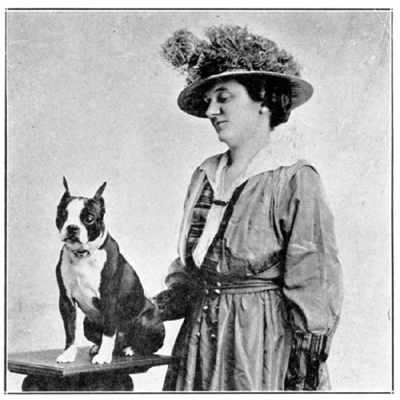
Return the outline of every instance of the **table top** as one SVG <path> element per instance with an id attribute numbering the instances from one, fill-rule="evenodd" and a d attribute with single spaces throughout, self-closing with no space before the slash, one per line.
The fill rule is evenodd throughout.
<path id="1" fill-rule="evenodd" d="M 18 353 L 12 353 L 8 355 L 8 371 L 28 375 L 38 375 L 68 377 L 84 374 L 112 372 L 122 372 L 130 374 L 146 372 L 145 371 L 154 366 L 166 365 L 173 362 L 174 357 L 154 354 L 145 356 L 141 355 L 114 357 L 111 363 L 99 365 L 91 363 L 92 356 L 89 355 L 90 347 L 80 347 L 74 363 L 57 363 L 56 360 L 63 350 L 59 349 Z"/>

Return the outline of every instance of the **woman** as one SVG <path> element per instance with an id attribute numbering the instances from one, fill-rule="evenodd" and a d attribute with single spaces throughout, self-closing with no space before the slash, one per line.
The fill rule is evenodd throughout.
<path id="1" fill-rule="evenodd" d="M 176 391 L 230 391 L 329 390 L 329 380 L 325 363 L 339 318 L 341 302 L 341 271 L 337 256 L 332 219 L 317 172 L 306 160 L 292 160 L 287 149 L 271 141 L 270 132 L 278 125 L 288 120 L 291 110 L 307 101 L 312 95 L 312 86 L 299 77 L 298 66 L 291 56 L 267 39 L 250 33 L 245 29 L 227 26 L 209 29 L 206 33 L 209 41 L 201 41 L 185 30 L 176 32 L 163 46 L 164 56 L 174 66 L 186 73 L 189 84 L 179 96 L 178 103 L 182 110 L 195 116 L 209 118 L 219 137 L 228 147 L 228 151 L 208 159 L 194 172 L 187 195 L 179 242 L 179 258 L 172 263 L 166 281 L 168 289 L 160 293 L 155 299 L 165 320 L 185 318 L 172 352 L 180 361 L 169 368 L 163 390 Z"/>

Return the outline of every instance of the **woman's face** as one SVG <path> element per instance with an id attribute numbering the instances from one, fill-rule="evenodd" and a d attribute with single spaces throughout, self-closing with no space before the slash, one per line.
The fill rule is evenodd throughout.
<path id="1" fill-rule="evenodd" d="M 219 140 L 226 143 L 230 148 L 234 148 L 244 144 L 254 136 L 263 121 L 260 117 L 261 102 L 256 102 L 251 99 L 246 88 L 235 80 L 218 82 L 209 90 L 205 94 L 204 99 L 208 106 L 206 115 L 211 121 L 219 136 Z"/>

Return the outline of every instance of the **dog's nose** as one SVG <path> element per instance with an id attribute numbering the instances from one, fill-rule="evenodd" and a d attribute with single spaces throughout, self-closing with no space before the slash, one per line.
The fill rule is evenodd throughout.
<path id="1" fill-rule="evenodd" d="M 70 225 L 67 227 L 67 231 L 69 235 L 73 235 L 77 233 L 78 233 L 80 228 L 78 226 L 74 225 Z"/>

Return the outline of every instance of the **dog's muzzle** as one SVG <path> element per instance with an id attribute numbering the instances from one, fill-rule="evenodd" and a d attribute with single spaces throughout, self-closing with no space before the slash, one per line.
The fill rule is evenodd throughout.
<path id="1" fill-rule="evenodd" d="M 65 244 L 66 249 L 71 253 L 77 258 L 82 258 L 89 257 L 91 254 L 89 250 L 81 249 L 74 250 L 69 247 L 66 245 Z"/>
<path id="2" fill-rule="evenodd" d="M 75 237 L 79 236 L 80 230 L 80 228 L 76 225 L 70 225 L 66 227 L 67 236 L 74 237 Z"/>
<path id="3" fill-rule="evenodd" d="M 64 230 L 62 234 L 62 241 L 67 242 L 71 244 L 81 243 L 80 237 L 81 229 L 81 228 L 76 225 L 68 225 Z"/>

